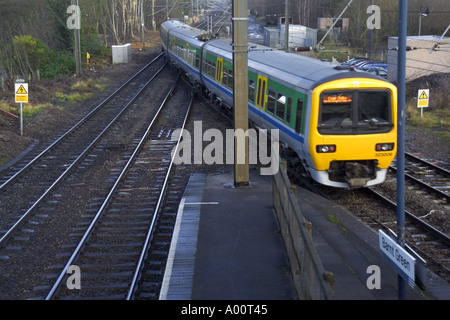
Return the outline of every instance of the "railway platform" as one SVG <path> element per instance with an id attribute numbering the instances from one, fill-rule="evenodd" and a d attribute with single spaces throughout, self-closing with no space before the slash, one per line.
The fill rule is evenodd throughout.
<path id="1" fill-rule="evenodd" d="M 196 174 L 192 175 L 179 207 L 177 220 L 164 279 L 160 296 L 160 300 L 294 300 L 294 296 L 287 255 L 273 210 L 272 197 L 272 178 L 268 176 L 260 176 L 256 171 L 250 170 L 250 186 L 242 188 L 234 188 L 232 173 L 205 174 Z M 308 221 L 312 222 L 313 240 L 325 270 L 334 273 L 334 298 L 340 300 L 398 300 L 397 275 L 380 254 L 378 247 L 378 234 L 369 228 L 342 207 L 302 188 L 298 188 L 297 196 L 303 214 Z M 411 300 L 436 299 L 449 299 L 449 287 L 441 279 L 430 277 L 431 291 L 420 292 L 407 286 L 406 299 Z M 371 274 L 366 270 L 373 265 L 379 266 L 381 273 L 381 289 L 369 289 L 366 283 Z"/>

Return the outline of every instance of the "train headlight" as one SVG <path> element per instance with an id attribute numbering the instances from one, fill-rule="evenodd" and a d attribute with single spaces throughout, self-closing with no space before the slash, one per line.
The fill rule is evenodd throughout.
<path id="1" fill-rule="evenodd" d="M 332 153 L 336 152 L 336 145 L 317 145 L 316 148 L 317 153 Z"/>
<path id="2" fill-rule="evenodd" d="M 388 151 L 392 151 L 394 148 L 395 143 L 378 143 L 380 144 L 376 144 L 376 151 L 379 152 Z"/>

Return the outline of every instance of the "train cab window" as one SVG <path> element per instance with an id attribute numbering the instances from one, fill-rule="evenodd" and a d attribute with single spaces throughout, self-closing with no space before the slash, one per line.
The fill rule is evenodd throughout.
<path id="1" fill-rule="evenodd" d="M 339 93 L 334 94 L 329 94 L 323 95 L 322 99 L 321 118 L 320 123 L 321 127 L 325 127 L 352 126 L 352 105 L 353 97 L 352 93 L 345 94 Z"/>
<path id="2" fill-rule="evenodd" d="M 302 99 L 298 99 L 297 104 L 296 122 L 295 126 L 295 130 L 297 133 L 301 133 L 302 125 L 303 104 L 303 100 Z"/>
<path id="3" fill-rule="evenodd" d="M 284 120 L 285 110 L 286 100 L 286 96 L 283 96 L 285 95 L 279 93 L 278 95 L 276 107 L 276 113 L 277 117 L 283 120 Z"/>
<path id="4" fill-rule="evenodd" d="M 268 112 L 272 113 L 272 115 L 275 111 L 276 99 L 275 100 L 276 93 L 272 90 L 269 89 L 268 100 L 267 104 L 267 108 Z"/>
<path id="5" fill-rule="evenodd" d="M 318 131 L 322 134 L 362 134 L 383 133 L 388 132 L 392 129 L 393 125 L 391 117 L 390 92 L 386 90 L 356 90 L 352 91 L 333 92 L 326 92 L 321 95 L 320 105 L 319 122 Z"/>
<path id="6" fill-rule="evenodd" d="M 249 101 L 253 102 L 254 104 L 255 100 L 255 81 L 251 80 L 249 80 L 249 86 L 248 95 L 249 95 L 248 97 Z"/>
<path id="7" fill-rule="evenodd" d="M 358 120 L 359 125 L 373 125 L 374 123 L 379 124 L 390 124 L 390 119 L 389 108 L 385 107 L 389 105 L 388 96 L 388 92 L 360 92 L 358 101 L 359 105 Z"/>

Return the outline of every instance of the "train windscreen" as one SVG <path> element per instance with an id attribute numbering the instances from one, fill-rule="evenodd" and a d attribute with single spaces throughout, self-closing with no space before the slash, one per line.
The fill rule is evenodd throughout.
<path id="1" fill-rule="evenodd" d="M 320 134 L 363 134 L 382 133 L 389 132 L 393 126 L 391 114 L 390 92 L 386 90 L 354 90 L 352 91 L 326 91 L 322 93 L 320 103 L 319 123 L 318 128 Z"/>

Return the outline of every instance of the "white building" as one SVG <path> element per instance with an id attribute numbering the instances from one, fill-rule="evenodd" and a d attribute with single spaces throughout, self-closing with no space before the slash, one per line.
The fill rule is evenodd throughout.
<path id="1" fill-rule="evenodd" d="M 295 25 L 289 24 L 289 48 L 300 47 L 315 47 L 317 43 L 317 30 L 309 28 L 305 26 L 299 25 Z M 270 28 L 265 28 L 264 39 L 264 45 L 274 48 L 285 48 L 285 25 L 279 25 L 278 27 Z"/>

